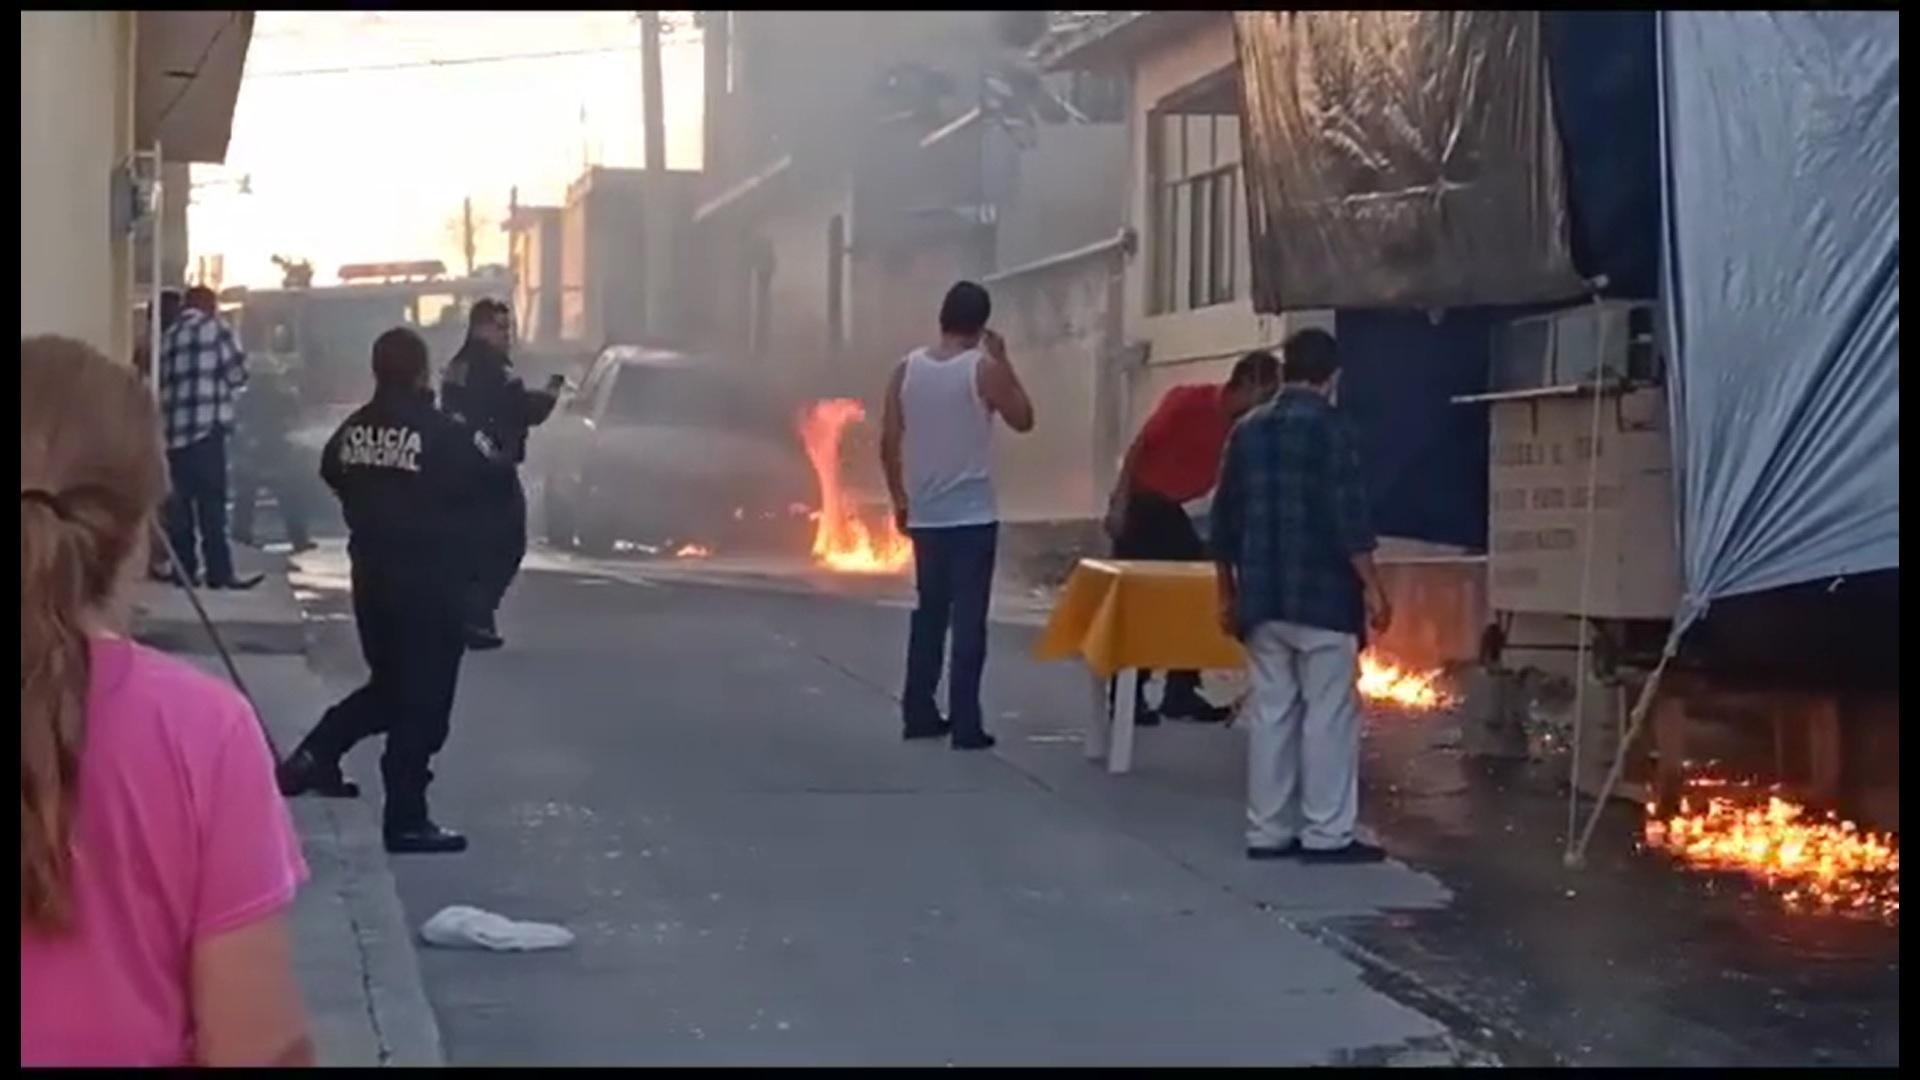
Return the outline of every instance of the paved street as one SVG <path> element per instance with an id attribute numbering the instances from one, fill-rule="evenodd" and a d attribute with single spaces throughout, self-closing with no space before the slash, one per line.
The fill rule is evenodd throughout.
<path id="1" fill-rule="evenodd" d="M 1009 631 L 990 695 L 1006 753 L 977 756 L 898 740 L 892 698 L 900 611 L 855 602 L 677 584 L 653 586 L 536 572 L 523 578 L 507 615 L 508 650 L 469 658 L 453 741 L 441 764 L 437 809 L 476 841 L 465 858 L 395 860 L 403 901 L 415 924 L 449 902 L 569 925 L 581 940 L 565 954 L 505 956 L 422 951 L 423 969 L 451 1063 L 1240 1063 L 1435 1058 L 1442 1026 L 1367 986 L 1357 966 L 1286 922 L 1303 911 L 1361 909 L 1375 896 L 1436 904 L 1438 887 L 1402 867 L 1250 868 L 1238 857 L 1238 777 L 1189 773 L 1225 764 L 1235 733 L 1172 730 L 1143 749 L 1163 766 L 1118 780 L 1088 766 L 1072 739 L 1087 686 L 1071 669 L 1042 668 L 1010 655 L 1020 635 Z M 1304 876 L 1290 913 L 1277 881 Z M 351 766 L 364 779 L 376 771 L 369 752 Z M 1218 789 L 1199 801 L 1185 787 L 1197 780 Z"/>
<path id="2" fill-rule="evenodd" d="M 451 1063 L 584 1064 L 1343 1062 L 1669 1063 L 1886 1063 L 1898 1060 L 1897 930 L 1779 917 L 1755 890 L 1677 875 L 1632 848 L 1630 816 L 1605 831 L 1583 875 L 1557 867 L 1559 803 L 1547 778 L 1467 762 L 1444 718 L 1373 717 L 1368 743 L 1366 818 L 1413 868 L 1248 864 L 1239 852 L 1241 734 L 1176 726 L 1143 732 L 1134 774 L 1113 778 L 1083 760 L 1078 739 L 1088 685 L 1076 669 L 1027 661 L 1034 605 L 1003 596 L 987 695 L 1002 746 L 984 757 L 896 739 L 893 697 L 904 617 L 900 587 L 877 581 L 829 582 L 694 564 L 589 563 L 537 552 L 507 605 L 507 650 L 470 657 L 437 793 L 441 814 L 476 840 L 464 858 L 394 860 L 402 901 L 413 925 L 452 902 L 568 925 L 581 939 L 570 953 L 510 957 L 421 950 L 420 963 Z M 332 615 L 316 659 L 341 690 L 359 673 L 332 554 L 309 561 L 309 607 Z M 371 747 L 351 764 L 362 781 L 376 777 Z"/>

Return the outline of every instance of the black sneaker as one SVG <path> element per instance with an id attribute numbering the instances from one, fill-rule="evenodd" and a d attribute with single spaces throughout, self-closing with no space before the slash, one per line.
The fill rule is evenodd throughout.
<path id="1" fill-rule="evenodd" d="M 1357 840 L 1352 840 L 1343 847 L 1328 849 L 1302 849 L 1301 857 L 1309 863 L 1342 863 L 1363 864 L 1383 862 L 1388 855 L 1383 848 Z"/>
<path id="2" fill-rule="evenodd" d="M 468 849 L 468 839 L 459 833 L 428 823 L 416 828 L 384 831 L 385 851 L 394 854 L 462 853 Z"/>
<path id="3" fill-rule="evenodd" d="M 1176 700 L 1172 702 L 1162 702 L 1160 713 L 1168 719 L 1204 724 L 1223 723 L 1232 717 L 1232 709 L 1215 705 L 1194 694 L 1191 698 Z"/>
<path id="4" fill-rule="evenodd" d="M 250 591 L 264 582 L 265 574 L 256 574 L 243 578 L 235 578 L 216 583 L 210 582 L 207 586 L 208 590 L 227 591 Z"/>
<path id="5" fill-rule="evenodd" d="M 952 738 L 951 747 L 956 750 L 985 750 L 990 749 L 996 745 L 997 741 L 991 734 L 980 733 L 975 735 L 961 736 L 957 735 Z"/>
<path id="6" fill-rule="evenodd" d="M 496 650 L 504 646 L 504 640 L 497 632 L 479 627 L 469 627 L 465 634 L 467 649 L 474 651 L 487 651 Z"/>
<path id="7" fill-rule="evenodd" d="M 360 793 L 358 785 L 343 776 L 337 763 L 328 764 L 320 761 L 309 751 L 297 749 L 294 754 L 276 767 L 276 781 L 283 797 L 291 798 L 310 793 L 326 798 L 357 798 Z"/>
<path id="8" fill-rule="evenodd" d="M 1299 857 L 1304 850 L 1298 838 L 1277 846 L 1247 846 L 1246 857 L 1251 860 L 1262 861 Z"/>

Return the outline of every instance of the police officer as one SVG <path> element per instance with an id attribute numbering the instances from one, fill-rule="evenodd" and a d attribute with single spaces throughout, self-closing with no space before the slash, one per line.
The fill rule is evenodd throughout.
<path id="1" fill-rule="evenodd" d="M 483 298 L 470 311 L 467 340 L 449 363 L 442 380 L 441 407 L 450 417 L 487 434 L 505 458 L 505 467 L 494 472 L 483 493 L 477 541 L 478 561 L 469 591 L 468 647 L 491 650 L 504 644 L 496 626 L 496 611 L 526 552 L 527 507 L 517 468 L 524 460 L 528 431 L 546 420 L 554 408 L 561 379 L 559 375 L 542 390 L 528 390 L 516 374 L 508 354 L 513 334 L 512 314 L 504 302 Z"/>
<path id="2" fill-rule="evenodd" d="M 432 776 L 428 765 L 446 740 L 464 642 L 465 534 L 486 474 L 501 468 L 495 448 L 484 434 L 458 425 L 434 409 L 426 344 L 416 333 L 399 327 L 383 334 L 373 346 L 374 398 L 344 421 L 324 449 L 320 476 L 340 498 L 349 531 L 354 617 L 370 675 L 368 683 L 331 708 L 279 770 L 280 790 L 289 797 L 311 791 L 327 797 L 355 797 L 359 790 L 341 774 L 340 759 L 361 739 L 377 733 L 388 736 L 380 769 L 385 786 L 384 839 L 389 852 L 461 852 L 466 837 L 434 825 L 428 814 L 426 790 Z"/>

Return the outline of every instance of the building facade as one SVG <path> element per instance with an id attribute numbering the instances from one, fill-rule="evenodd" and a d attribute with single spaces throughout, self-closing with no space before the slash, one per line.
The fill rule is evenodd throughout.
<path id="1" fill-rule="evenodd" d="M 21 16 L 21 301 L 23 334 L 56 333 L 84 340 L 116 358 L 130 358 L 135 335 L 135 241 L 160 207 L 143 205 L 136 177 L 152 178 L 154 168 L 136 161 L 135 152 L 160 146 L 163 176 L 183 187 L 169 199 L 181 213 L 166 215 L 184 222 L 184 164 L 223 160 L 253 21 L 252 12 L 22 11 Z M 171 233 L 181 250 L 162 254 L 162 277 L 184 265 L 184 235 L 179 229 L 162 231 L 163 250 Z"/>
<path id="2" fill-rule="evenodd" d="M 1125 221 L 1138 238 L 1137 250 L 1127 259 L 1122 296 L 1124 334 L 1142 361 L 1128 382 L 1128 433 L 1136 430 L 1168 388 L 1185 383 L 1223 381 L 1234 360 L 1251 349 L 1274 347 L 1295 329 L 1316 325 L 1333 330 L 1332 312 L 1259 315 L 1252 307 L 1245 185 L 1241 174 L 1237 60 L 1231 11 L 1160 11 L 1113 13 L 1053 42 L 1045 62 L 1051 70 L 1100 72 L 1123 78 L 1127 87 Z"/>

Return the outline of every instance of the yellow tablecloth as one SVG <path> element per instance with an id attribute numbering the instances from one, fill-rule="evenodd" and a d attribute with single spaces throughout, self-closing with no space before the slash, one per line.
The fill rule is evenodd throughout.
<path id="1" fill-rule="evenodd" d="M 1042 661 L 1082 658 L 1097 675 L 1110 676 L 1123 669 L 1178 670 L 1239 669 L 1246 662 L 1240 644 L 1222 633 L 1217 623 L 1216 572 L 1212 563 L 1082 560 L 1073 572 L 1033 653 Z"/>

